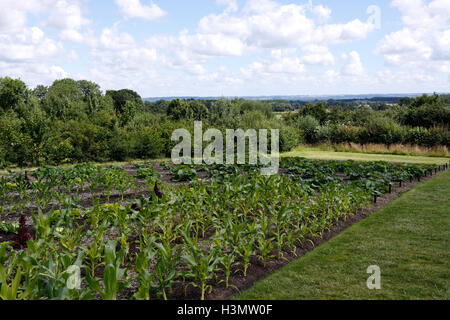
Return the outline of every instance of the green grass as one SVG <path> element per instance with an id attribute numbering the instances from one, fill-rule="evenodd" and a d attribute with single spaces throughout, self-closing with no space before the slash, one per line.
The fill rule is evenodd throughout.
<path id="1" fill-rule="evenodd" d="M 240 294 L 234 298 L 255 300 L 266 299 L 286 299 L 290 300 L 307 299 L 450 299 L 450 280 L 450 170 L 443 174 L 416 187 L 395 200 L 381 210 L 344 231 L 340 234 L 265 279 L 258 282 L 250 289 Z M 369 265 L 378 265 L 381 269 L 381 290 L 369 290 L 365 284 L 369 276 L 366 272 Z"/>
<path id="2" fill-rule="evenodd" d="M 449 158 L 432 157 L 422 156 L 405 156 L 401 155 L 379 154 L 352 153 L 348 152 L 337 152 L 321 149 L 323 148 L 305 147 L 299 147 L 290 152 L 284 153 L 281 155 L 284 157 L 302 157 L 310 159 L 331 160 L 344 160 L 367 161 L 385 161 L 394 162 L 413 163 L 436 164 L 444 164 L 449 162 Z"/>

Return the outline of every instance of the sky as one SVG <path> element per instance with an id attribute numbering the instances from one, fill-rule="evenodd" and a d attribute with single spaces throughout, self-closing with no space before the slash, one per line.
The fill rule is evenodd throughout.
<path id="1" fill-rule="evenodd" d="M 78 80 L 85 79 L 98 83 L 103 90 L 128 88 L 136 91 L 143 97 L 184 96 L 246 96 L 374 94 L 450 92 L 450 0 L 321 0 L 190 0 L 0 0 L 0 77 L 21 78 L 31 89 L 39 84 L 50 85 L 55 80 L 69 77 Z"/>

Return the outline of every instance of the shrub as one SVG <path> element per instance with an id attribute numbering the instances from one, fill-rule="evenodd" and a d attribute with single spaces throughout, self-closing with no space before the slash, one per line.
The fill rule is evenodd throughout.
<path id="1" fill-rule="evenodd" d="M 14 112 L 10 110 L 3 115 L 0 119 L 0 146 L 3 150 L 4 163 L 9 164 L 17 164 L 21 166 L 31 163 L 30 158 L 30 154 L 33 143 L 32 139 L 23 129 L 23 120 L 18 118 Z"/>
<path id="2" fill-rule="evenodd" d="M 158 128 L 152 127 L 146 127 L 142 131 L 134 132 L 134 153 L 136 157 L 141 158 L 155 158 L 159 157 L 164 150 L 164 141 L 161 136 L 161 134 L 158 130 Z"/>
<path id="3" fill-rule="evenodd" d="M 316 138 L 319 143 L 331 141 L 332 135 L 332 129 L 328 126 L 319 126 L 317 129 L 316 134 Z"/>
<path id="4" fill-rule="evenodd" d="M 299 129 L 303 131 L 305 139 L 305 142 L 312 144 L 316 143 L 317 141 L 317 137 L 316 133 L 319 126 L 319 121 L 313 117 L 309 115 L 307 116 L 298 118 L 296 123 Z"/>
<path id="5" fill-rule="evenodd" d="M 423 141 L 427 140 L 428 130 L 424 128 L 420 127 L 415 127 L 409 129 L 405 138 L 406 142 L 413 144 L 419 145 L 423 145 Z"/>
<path id="6" fill-rule="evenodd" d="M 331 129 L 331 137 L 332 143 L 355 142 L 360 140 L 359 135 L 360 135 L 360 131 L 358 127 L 342 125 L 336 125 L 338 126 L 333 126 L 329 129 Z"/>
<path id="7" fill-rule="evenodd" d="M 109 155 L 112 160 L 119 161 L 124 161 L 129 157 L 132 152 L 132 148 L 130 145 L 130 141 L 129 134 L 125 130 L 118 128 L 112 131 L 112 136 L 108 144 Z"/>
<path id="8" fill-rule="evenodd" d="M 302 134 L 300 130 L 296 128 L 288 126 L 284 126 L 280 131 L 280 152 L 285 152 L 290 151 L 294 148 L 303 143 L 303 138 Z"/>

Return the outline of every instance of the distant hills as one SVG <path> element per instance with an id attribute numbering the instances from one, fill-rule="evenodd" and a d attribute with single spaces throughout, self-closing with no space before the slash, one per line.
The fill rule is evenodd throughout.
<path id="1" fill-rule="evenodd" d="M 376 101 L 391 100 L 396 98 L 409 97 L 414 98 L 422 95 L 422 93 L 412 94 L 405 94 L 399 93 L 397 94 L 372 94 L 350 95 L 301 95 L 285 96 L 281 95 L 271 96 L 246 96 L 238 97 L 249 100 L 267 101 L 274 100 L 302 101 L 306 102 L 313 101 L 341 100 L 369 100 Z M 187 96 L 181 96 L 177 97 L 175 96 L 173 97 L 158 97 L 144 98 L 144 101 L 154 102 L 159 100 L 163 100 L 170 101 L 177 98 L 188 100 L 216 100 L 222 98 L 233 99 L 237 97 L 222 97 L 214 96 L 209 97 Z"/>

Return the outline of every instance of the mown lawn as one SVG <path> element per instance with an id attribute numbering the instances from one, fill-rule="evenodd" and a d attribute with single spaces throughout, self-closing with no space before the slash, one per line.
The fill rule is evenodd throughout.
<path id="1" fill-rule="evenodd" d="M 412 163 L 435 164 L 444 164 L 449 162 L 450 158 L 445 158 L 421 156 L 407 156 L 401 155 L 379 154 L 354 153 L 348 152 L 342 152 L 326 151 L 313 148 L 307 148 L 302 147 L 294 149 L 294 150 L 281 155 L 285 157 L 302 157 L 310 159 L 333 160 L 344 160 L 367 161 L 386 161 L 393 162 Z"/>
<path id="2" fill-rule="evenodd" d="M 250 289 L 236 296 L 235 299 L 248 299 L 252 300 L 267 299 L 429 299 L 450 299 L 450 171 L 447 172 L 414 188 L 392 202 L 383 209 L 349 228 L 337 236 L 265 279 L 258 282 Z M 381 269 L 381 290 L 369 290 L 365 284 L 369 275 L 366 271 L 369 265 L 378 265 Z"/>

